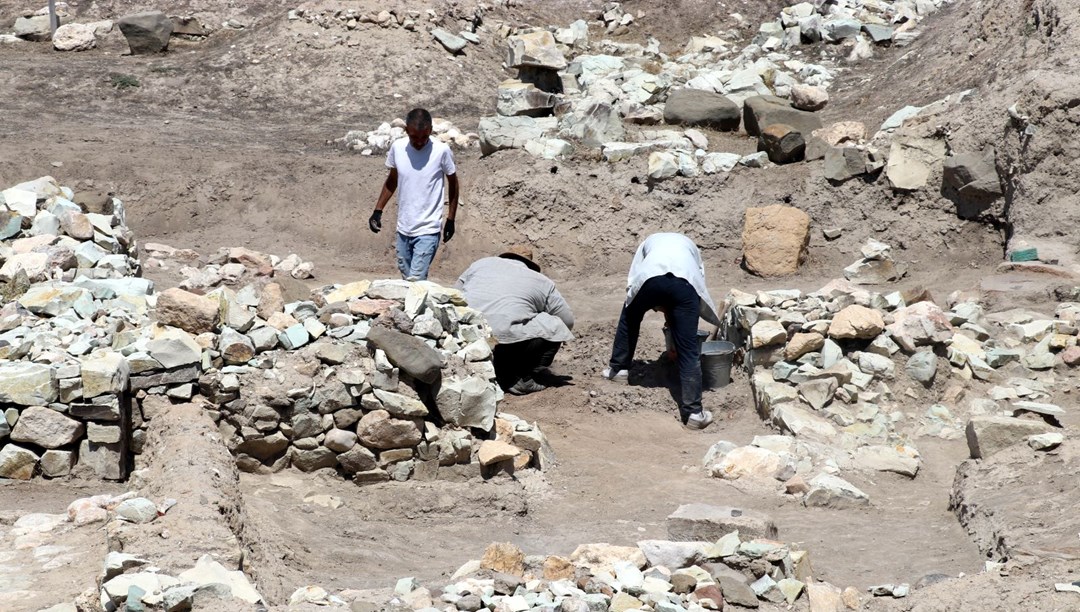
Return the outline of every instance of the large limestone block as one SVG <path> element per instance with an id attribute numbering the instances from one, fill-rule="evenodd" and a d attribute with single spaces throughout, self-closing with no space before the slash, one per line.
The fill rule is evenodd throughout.
<path id="1" fill-rule="evenodd" d="M 767 515 L 746 509 L 696 503 L 679 506 L 676 511 L 667 517 L 666 526 L 669 537 L 678 541 L 706 541 L 713 542 L 733 531 L 739 531 L 740 537 L 745 539 L 766 538 L 775 540 L 778 536 L 778 530 L 773 520 Z"/>
<path id="2" fill-rule="evenodd" d="M 810 488 L 804 499 L 804 505 L 839 509 L 859 507 L 869 504 L 869 496 L 853 485 L 840 477 L 825 473 L 820 473 L 808 482 Z"/>
<path id="3" fill-rule="evenodd" d="M 904 138 L 895 138 L 890 149 L 889 157 L 885 172 L 890 184 L 895 191 L 915 191 L 925 187 L 932 171 L 945 157 L 947 149 L 944 140 L 912 137 Z"/>
<path id="4" fill-rule="evenodd" d="M 11 434 L 11 441 L 29 443 L 48 449 L 56 449 L 72 443 L 81 437 L 85 431 L 85 426 L 82 422 L 72 419 L 57 411 L 41 406 L 32 406 L 22 411 Z"/>
<path id="5" fill-rule="evenodd" d="M 789 275 L 796 273 L 800 264 L 805 260 L 809 238 L 810 217 L 804 212 L 796 208 L 782 205 L 772 205 L 760 208 L 747 208 L 745 216 L 745 223 L 742 236 L 745 265 L 750 272 L 765 277 Z"/>
<path id="6" fill-rule="evenodd" d="M 100 443 L 94 443 L 84 439 L 80 445 L 77 464 L 87 466 L 102 479 L 119 480 L 127 476 L 124 447 L 123 443 L 112 444 Z"/>
<path id="7" fill-rule="evenodd" d="M 966 427 L 966 434 L 970 456 L 974 458 L 985 458 L 1010 446 L 1024 441 L 1028 436 L 1037 435 L 1057 431 L 1057 429 L 1044 421 L 1002 416 L 976 416 L 971 418 Z"/>
<path id="8" fill-rule="evenodd" d="M 120 30 L 127 40 L 130 51 L 133 55 L 159 53 L 167 50 L 169 42 L 173 29 L 173 22 L 163 13 L 158 10 L 123 16 L 116 23 Z"/>
<path id="9" fill-rule="evenodd" d="M 161 324 L 174 326 L 193 334 L 199 334 L 213 331 L 217 325 L 220 311 L 220 302 L 212 298 L 198 295 L 179 288 L 170 288 L 158 294 L 157 305 L 155 311 L 156 318 Z"/>
<path id="10" fill-rule="evenodd" d="M 130 372 L 130 364 L 121 353 L 109 351 L 96 354 L 80 361 L 80 370 L 83 397 L 87 399 L 106 394 L 119 394 L 127 389 Z"/>
<path id="11" fill-rule="evenodd" d="M 0 478 L 5 478 L 23 480 L 28 480 L 32 478 L 39 459 L 35 453 L 29 450 L 13 444 L 6 444 L 0 451 Z"/>
<path id="12" fill-rule="evenodd" d="M 56 401 L 59 391 L 54 369 L 46 365 L 27 362 L 2 362 L 0 366 L 0 401 L 27 406 L 39 406 L 48 404 Z"/>
<path id="13" fill-rule="evenodd" d="M 568 64 L 562 53 L 558 48 L 553 34 L 545 30 L 509 37 L 507 41 L 507 51 L 506 66 L 513 68 L 530 67 L 557 70 L 564 70 Z"/>
<path id="14" fill-rule="evenodd" d="M 19 17 L 15 20 L 14 27 L 14 35 L 19 38 L 26 40 L 42 42 L 50 40 L 52 35 L 51 26 L 48 15 L 38 15 L 27 17 Z"/>
<path id="15" fill-rule="evenodd" d="M 909 353 L 913 353 L 917 346 L 921 346 L 945 343 L 951 339 L 954 333 L 950 318 L 942 309 L 932 302 L 922 301 L 893 312 L 893 322 L 885 328 L 896 343 L 904 350 Z"/>
<path id="16" fill-rule="evenodd" d="M 788 101 L 778 97 L 765 95 L 747 98 L 743 104 L 743 123 L 746 133 L 751 136 L 757 136 L 767 127 L 774 124 L 787 124 L 803 135 L 811 135 L 814 131 L 823 127 L 820 117 L 814 113 L 800 110 L 791 107 Z"/>
<path id="17" fill-rule="evenodd" d="M 876 337 L 884 330 L 884 320 L 882 314 L 877 310 L 857 305 L 852 305 L 843 309 L 835 315 L 830 324 L 828 333 L 831 338 L 838 339 L 871 339 Z"/>
<path id="18" fill-rule="evenodd" d="M 664 119 L 666 123 L 676 125 L 699 125 L 725 131 L 737 130 L 741 119 L 738 105 L 726 97 L 715 92 L 687 88 L 670 91 L 664 110 Z"/>
<path id="19" fill-rule="evenodd" d="M 501 116 L 526 116 L 537 117 L 551 114 L 556 101 L 555 95 L 542 91 L 532 84 L 516 80 L 508 80 L 503 82 L 498 86 L 497 111 Z"/>
<path id="20" fill-rule="evenodd" d="M 357 426 L 357 433 L 361 443 L 368 447 L 383 450 L 414 447 L 423 439 L 421 429 L 416 421 L 393 418 L 387 410 L 375 410 L 363 416 Z"/>
<path id="21" fill-rule="evenodd" d="M 463 379 L 453 378 L 442 381 L 436 397 L 436 404 L 440 414 L 445 422 L 460 427 L 471 427 L 489 431 L 494 425 L 494 419 L 497 407 L 498 391 L 493 383 L 474 377 Z"/>
<path id="22" fill-rule="evenodd" d="M 71 23 L 62 25 L 57 29 L 53 38 L 53 44 L 55 50 L 62 51 L 82 51 L 93 49 L 96 45 L 95 26 L 90 24 Z"/>
<path id="23" fill-rule="evenodd" d="M 47 280 L 49 268 L 49 253 L 35 252 L 11 255 L 0 268 L 0 279 L 9 280 L 15 278 L 18 273 L 23 272 L 31 282 L 41 282 Z"/>
<path id="24" fill-rule="evenodd" d="M 165 367 L 170 369 L 186 365 L 198 363 L 201 359 L 202 348 L 189 334 L 179 329 L 163 329 L 147 345 L 148 353 Z"/>
<path id="25" fill-rule="evenodd" d="M 557 129 L 558 122 L 554 117 L 538 119 L 524 116 L 510 117 L 484 117 L 480 119 L 478 130 L 482 155 L 489 155 L 500 150 L 518 148 L 524 148 L 528 141 L 541 139 L 550 131 Z M 373 297 L 369 290 L 369 297 Z"/>

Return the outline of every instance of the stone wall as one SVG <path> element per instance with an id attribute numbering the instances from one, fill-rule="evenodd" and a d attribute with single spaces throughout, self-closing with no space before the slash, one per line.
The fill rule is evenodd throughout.
<path id="1" fill-rule="evenodd" d="M 124 479 L 144 449 L 146 424 L 177 402 L 202 401 L 243 470 L 262 472 L 293 466 L 306 472 L 329 467 L 359 483 L 458 476 L 542 466 L 551 456 L 540 430 L 509 415 L 495 416 L 502 393 L 495 381 L 489 328 L 480 313 L 468 307 L 460 293 L 428 282 L 360 281 L 310 291 L 295 278 L 310 276 L 313 267 L 292 256 L 283 260 L 240 248 L 224 250 L 205 264 L 198 255 L 155 244 L 152 266 L 167 267 L 170 254 L 184 260 L 185 287 L 156 293 L 152 283 L 136 276 L 141 270 L 119 199 L 98 202 L 77 196 L 47 177 L 3 191 L 5 230 L 2 247 L 0 331 L 0 478 L 62 477 L 76 468 L 105 479 Z"/>

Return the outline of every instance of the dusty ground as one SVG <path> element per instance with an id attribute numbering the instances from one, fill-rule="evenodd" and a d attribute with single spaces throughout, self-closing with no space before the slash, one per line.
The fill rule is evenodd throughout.
<path id="1" fill-rule="evenodd" d="M 818 288 L 856 258 L 858 245 L 870 236 L 891 243 L 910 273 L 897 287 L 928 286 L 940 300 L 956 289 L 991 289 L 991 304 L 1044 303 L 1055 281 L 995 273 L 1008 241 L 1018 234 L 1069 245 L 1078 175 L 1056 159 L 1075 159 L 1075 116 L 1068 28 L 1032 27 L 1028 13 L 1058 6 L 1066 27 L 1078 21 L 1060 1 L 959 2 L 926 22 L 925 35 L 909 47 L 885 50 L 864 65 L 850 66 L 835 85 L 825 120 L 860 119 L 873 126 L 904 104 L 924 104 L 969 87 L 981 87 L 977 103 L 944 118 L 960 149 L 997 145 L 1000 164 L 1020 168 L 1006 207 L 984 223 L 957 220 L 949 202 L 934 192 L 894 198 L 882 181 L 828 187 L 815 164 L 770 168 L 767 173 L 741 168 L 726 177 L 675 181 L 648 189 L 643 163 L 606 166 L 583 158 L 551 163 L 510 151 L 482 159 L 475 150 L 457 154 L 463 188 L 457 238 L 440 250 L 432 278 L 450 284 L 469 262 L 513 241 L 529 241 L 576 311 L 578 339 L 561 354 L 556 369 L 573 376 L 573 385 L 505 402 L 504 410 L 539 422 L 559 454 L 560 465 L 542 478 L 356 489 L 352 484 L 289 473 L 271 477 L 243 476 L 241 483 L 259 587 L 277 600 L 305 583 L 337 588 L 386 587 L 405 574 L 438 581 L 493 540 L 515 541 L 528 553 L 568 553 L 582 541 L 630 542 L 664 535 L 663 519 L 680 504 L 694 501 L 748 507 L 773 515 L 783 538 L 809 548 L 817 576 L 843 586 L 916 581 L 928 573 L 978 573 L 984 557 L 947 507 L 956 467 L 967 455 L 963 441 L 918 440 L 925 468 L 913 482 L 896 476 L 855 482 L 875 499 L 868 511 L 808 510 L 771 492 L 749 491 L 704 476 L 696 469 L 707 447 L 721 438 L 742 444 L 769 431 L 754 415 L 745 376 L 705 399 L 723 418 L 703 434 L 681 430 L 665 388 L 615 387 L 594 378 L 609 352 L 627 265 L 637 242 L 653 230 L 684 230 L 702 245 L 714 298 L 729 289 Z M 451 60 L 432 41 L 401 29 L 340 33 L 356 44 L 326 44 L 312 25 L 285 21 L 290 2 L 220 4 L 206 0 L 177 3 L 169 11 L 194 14 L 211 24 L 235 17 L 248 25 L 243 31 L 221 30 L 203 42 L 181 41 L 162 57 L 128 57 L 118 34 L 92 53 L 59 55 L 40 44 L 0 48 L 0 186 L 50 173 L 69 186 L 115 193 L 128 205 L 129 223 L 142 239 L 208 252 L 237 244 L 280 255 L 294 252 L 316 263 L 319 283 L 394 275 L 390 233 L 373 236 L 363 227 L 385 172 L 381 157 L 361 157 L 327 143 L 350 129 L 370 129 L 418 104 L 468 130 L 493 109 L 503 51 L 490 34 L 465 57 Z M 798 205 L 813 217 L 810 259 L 797 278 L 763 282 L 738 269 L 744 208 L 775 203 Z M 748 38 L 761 20 L 788 2 L 680 2 L 665 4 L 662 20 L 654 2 L 626 2 L 647 13 L 629 39 L 657 36 L 667 50 L 677 49 L 693 34 L 730 31 Z M 1008 609 L 1076 564 L 1058 559 L 1066 568 L 1016 569 L 1012 578 L 971 578 L 954 592 L 940 585 L 912 609 L 969 609 L 956 593 L 974 589 L 1008 596 L 983 600 L 980 609 Z M 52 482 L 27 485 L 0 483 L 0 533 L 26 511 L 61 512 L 72 499 L 112 487 Z M 493 22 L 564 25 L 600 2 L 536 2 L 488 13 Z M 0 599 L 20 590 L 74 594 L 99 570 L 95 560 L 76 574 L 0 574 Z M 1002 110 L 1018 99 L 1050 125 L 1029 147 L 1020 143 Z M 79 20 L 118 16 L 140 3 L 98 2 L 76 6 Z M 83 531 L 57 537 L 100 560 L 104 541 Z M 659 320 L 648 320 L 639 358 L 652 358 L 660 348 Z M 716 150 L 750 152 L 754 143 L 738 136 L 709 134 Z M 0 31 L 6 28 L 31 2 L 0 0 Z M 302 501 L 314 491 L 340 496 L 345 506 L 333 510 Z M 110 85 L 110 74 L 135 74 L 142 87 L 121 91 Z M 381 8 L 385 4 L 367 1 L 307 3 L 311 7 Z M 17 553 L 0 547 L 0 565 L 34 567 Z M 433 3 L 452 24 L 472 8 Z M 842 226 L 844 237 L 827 243 L 820 231 Z M 429 4 L 401 0 L 394 6 L 425 10 Z M 742 28 L 731 13 L 742 13 L 754 27 Z M 1061 598 L 1036 609 L 1067 609 Z M 1033 490 L 1051 495 L 1057 482 Z"/>

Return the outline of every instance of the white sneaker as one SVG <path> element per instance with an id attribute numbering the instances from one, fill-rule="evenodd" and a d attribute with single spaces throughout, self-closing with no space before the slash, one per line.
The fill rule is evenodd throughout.
<path id="1" fill-rule="evenodd" d="M 611 381 L 624 383 L 628 381 L 628 370 L 624 369 L 613 372 L 611 368 L 607 367 L 602 372 L 602 377 Z"/>
<path id="2" fill-rule="evenodd" d="M 685 426 L 689 429 L 701 430 L 704 429 L 713 422 L 713 416 L 710 410 L 703 410 L 698 413 L 694 413 L 690 415 Z"/>

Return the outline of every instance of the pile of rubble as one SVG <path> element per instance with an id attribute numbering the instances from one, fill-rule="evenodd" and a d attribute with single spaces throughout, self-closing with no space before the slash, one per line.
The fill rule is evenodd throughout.
<path id="1" fill-rule="evenodd" d="M 291 604 L 312 603 L 323 605 L 365 604 L 415 610 L 438 608 L 451 611 L 555 609 L 566 611 L 610 610 L 705 611 L 737 607 L 757 608 L 763 602 L 789 606 L 808 603 L 813 610 L 859 609 L 862 597 L 853 587 L 844 590 L 814 579 L 808 552 L 776 540 L 777 530 L 769 519 L 739 509 L 696 504 L 681 507 L 666 520 L 671 540 L 645 540 L 634 546 L 617 546 L 601 543 L 580 545 L 570 556 L 528 556 L 511 543 L 491 543 L 481 559 L 467 562 L 452 575 L 451 582 L 439 588 L 426 588 L 410 577 L 399 580 L 389 601 L 372 593 L 343 591 L 340 595 L 331 595 L 315 585 L 298 589 L 291 598 Z"/>
<path id="2" fill-rule="evenodd" d="M 786 493 L 802 495 L 806 505 L 838 505 L 868 502 L 867 495 L 835 475 L 846 470 L 892 471 L 915 478 L 921 459 L 911 440 L 925 435 L 952 439 L 966 434 L 972 458 L 982 457 L 1032 436 L 1041 436 L 1031 445 L 1042 450 L 1060 443 L 1061 407 L 1044 402 L 1059 381 L 1053 372 L 1080 364 L 1077 333 L 1080 304 L 1059 304 L 1054 319 L 1020 309 L 987 315 L 978 303 L 958 291 L 948 297 L 949 310 L 939 307 L 925 290 L 874 292 L 839 279 L 807 295 L 797 290 L 764 291 L 753 294 L 732 290 L 729 337 L 744 345 L 758 414 L 790 436 L 761 436 L 745 448 L 721 441 L 705 457 L 706 469 L 714 476 L 733 479 L 748 477 L 768 482 L 784 481 Z M 888 246 L 872 241 L 862 248 L 866 259 L 858 264 L 890 262 Z M 904 407 L 923 405 L 914 411 Z"/>
<path id="3" fill-rule="evenodd" d="M 401 118 L 396 118 L 390 123 L 383 122 L 376 130 L 369 131 L 357 130 L 351 130 L 343 137 L 331 142 L 344 146 L 346 149 L 359 152 L 364 156 L 387 151 L 392 143 L 398 139 L 406 137 L 405 128 L 405 121 Z M 432 118 L 432 137 L 454 148 L 467 148 L 476 145 L 479 141 L 479 136 L 475 133 L 464 133 L 447 120 L 439 118 Z"/>
<path id="4" fill-rule="evenodd" d="M 590 44 L 587 23 L 579 20 L 567 28 L 523 30 L 509 36 L 506 66 L 519 70 L 518 79 L 503 82 L 499 88 L 498 116 L 482 119 L 480 129 L 481 148 L 485 155 L 505 148 L 523 148 L 535 155 L 551 158 L 571 153 L 575 144 L 601 149 L 607 161 L 620 161 L 639 154 L 650 154 L 650 176 L 655 179 L 731 170 L 741 159 L 710 158 L 707 139 L 677 130 L 643 131 L 630 140 L 624 124 L 704 126 L 725 131 L 737 130 L 742 122 L 748 135 L 759 139 L 759 147 L 775 163 L 822 158 L 829 147 L 846 141 L 828 134 L 813 134 L 824 126 L 813 113 L 828 104 L 827 89 L 839 68 L 831 64 L 815 64 L 796 59 L 801 45 L 823 42 L 853 46 L 852 59 L 870 57 L 873 45 L 904 44 L 914 36 L 916 23 L 943 3 L 938 0 L 920 2 L 900 1 L 840 5 L 804 2 L 784 9 L 776 20 L 762 25 L 752 42 L 739 50 L 719 36 L 693 37 L 677 58 L 661 52 L 654 38 L 644 45 L 603 40 Z M 634 19 L 616 3 L 607 3 L 601 20 L 609 32 L 626 27 Z M 876 161 L 877 153 L 866 153 Z"/>
<path id="5" fill-rule="evenodd" d="M 174 401 L 203 400 L 243 470 L 336 468 L 359 483 L 436 477 L 441 468 L 460 464 L 476 473 L 544 466 L 552 459 L 542 434 L 533 426 L 508 415 L 495 419 L 500 394 L 491 362 L 490 331 L 480 313 L 467 307 L 460 293 L 428 282 L 364 281 L 325 287 L 287 302 L 279 279 L 282 262 L 243 248 L 223 251 L 222 265 L 200 271 L 191 287 L 203 295 L 175 287 L 156 294 L 152 283 L 135 275 L 139 268 L 130 231 L 123 224 L 123 204 L 113 197 L 99 203 L 111 212 L 87 212 L 79 197 L 45 177 L 4 191 L 2 213 L 8 221 L 0 271 L 6 302 L 0 310 L 0 399 L 5 418 L 0 420 L 0 478 L 61 477 L 78 465 L 105 479 L 125 479 L 135 455 L 142 453 L 147 423 Z M 186 255 L 159 245 L 154 252 L 158 257 Z M 306 268 L 301 261 L 284 277 L 290 279 Z"/>
<path id="6" fill-rule="evenodd" d="M 0 35 L 0 43 L 15 43 L 23 41 L 50 42 L 56 51 L 87 51 L 96 48 L 99 42 L 112 33 L 115 25 L 123 35 L 132 54 L 160 53 L 167 50 L 171 36 L 199 40 L 209 35 L 211 31 L 192 16 L 170 16 L 158 11 L 145 12 L 123 16 L 116 20 L 109 19 L 83 23 L 71 21 L 70 7 L 65 2 L 57 2 L 56 7 L 57 27 L 54 34 L 50 18 L 50 12 L 48 7 L 26 13 L 15 20 L 13 34 Z M 238 28 L 242 26 L 232 20 L 221 25 L 227 28 Z"/>

